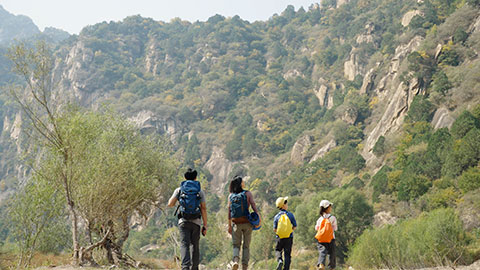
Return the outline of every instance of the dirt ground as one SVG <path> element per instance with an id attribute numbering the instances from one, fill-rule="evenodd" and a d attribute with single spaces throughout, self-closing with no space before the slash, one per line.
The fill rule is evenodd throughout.
<path id="1" fill-rule="evenodd" d="M 417 270 L 480 270 L 480 261 L 478 261 L 468 266 L 459 266 L 454 268 L 450 267 L 442 267 L 430 268 L 414 269 Z M 81 268 L 69 266 L 60 266 L 56 267 L 43 267 L 35 269 L 36 270 L 97 270 L 114 269 L 118 269 L 116 268 L 108 268 L 110 267 L 99 268 L 81 267 Z M 174 270 L 174 268 L 159 268 L 162 269 L 170 269 Z M 264 270 L 262 269 L 251 269 L 254 270 Z M 209 270 L 204 268 L 203 268 L 205 270 Z M 296 269 L 291 269 L 294 270 L 298 270 Z M 352 269 L 354 268 L 349 268 Z"/>

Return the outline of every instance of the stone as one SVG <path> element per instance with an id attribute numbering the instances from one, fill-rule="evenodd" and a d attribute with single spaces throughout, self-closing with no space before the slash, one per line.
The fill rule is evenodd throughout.
<path id="1" fill-rule="evenodd" d="M 436 111 L 432 120 L 432 125 L 434 129 L 445 128 L 450 128 L 455 120 L 450 114 L 449 110 L 447 108 L 441 107 L 443 108 L 440 108 Z"/>
<path id="2" fill-rule="evenodd" d="M 327 104 L 328 100 L 327 101 L 328 93 L 328 88 L 326 85 L 322 84 L 319 88 L 318 90 L 314 90 L 315 94 L 319 101 L 319 105 L 323 107 L 324 106 Z"/>
<path id="3" fill-rule="evenodd" d="M 317 151 L 315 155 L 313 156 L 309 162 L 310 163 L 315 161 L 321 158 L 331 150 L 337 146 L 336 141 L 333 139 L 331 140 Z"/>
<path id="4" fill-rule="evenodd" d="M 283 76 L 284 79 L 287 80 L 291 78 L 294 78 L 299 76 L 301 77 L 305 77 L 301 72 L 295 69 L 291 70 L 290 70 L 286 72 Z"/>
<path id="5" fill-rule="evenodd" d="M 374 227 L 381 227 L 387 225 L 392 225 L 396 223 L 397 222 L 397 218 L 393 216 L 392 217 L 392 213 L 388 211 L 381 211 L 374 215 L 374 219 L 373 223 Z"/>
<path id="6" fill-rule="evenodd" d="M 213 177 L 211 181 L 210 186 L 213 192 L 219 195 L 223 193 L 225 185 L 228 183 L 228 177 L 232 169 L 234 164 L 226 158 L 222 148 L 217 146 L 213 146 L 212 153 L 208 160 L 205 164 L 204 167 L 211 173 Z"/>
<path id="7" fill-rule="evenodd" d="M 410 23 L 414 16 L 415 17 L 417 15 L 423 16 L 423 12 L 419 10 L 410 10 L 412 11 L 408 11 L 402 18 L 401 22 L 402 26 L 407 27 Z"/>
<path id="8" fill-rule="evenodd" d="M 339 7 L 350 2 L 350 0 L 337 0 L 336 3 L 336 8 L 340 8 Z"/>
<path id="9" fill-rule="evenodd" d="M 373 90 L 374 86 L 374 81 L 376 77 L 375 69 L 371 68 L 366 74 L 363 80 L 363 82 L 359 92 L 361 94 L 366 94 L 372 90 Z"/>
<path id="10" fill-rule="evenodd" d="M 344 75 L 348 80 L 353 81 L 355 77 L 357 74 L 357 63 L 356 54 L 355 54 L 352 52 L 349 59 L 344 64 Z"/>
<path id="11" fill-rule="evenodd" d="M 443 44 L 438 44 L 435 50 L 435 53 L 434 58 L 437 60 L 442 51 L 443 46 L 441 45 Z"/>
<path id="12" fill-rule="evenodd" d="M 292 163 L 295 165 L 302 165 L 310 148 L 312 144 L 312 137 L 308 135 L 304 135 L 299 138 L 295 143 L 292 149 L 290 158 Z"/>
<path id="13" fill-rule="evenodd" d="M 351 108 L 347 108 L 344 112 L 341 118 L 343 121 L 347 123 L 352 125 L 355 124 L 356 121 L 358 117 L 358 112 L 355 110 Z"/>

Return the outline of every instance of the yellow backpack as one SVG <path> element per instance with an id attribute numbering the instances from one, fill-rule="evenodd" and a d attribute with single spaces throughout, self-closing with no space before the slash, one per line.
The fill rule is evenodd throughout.
<path id="1" fill-rule="evenodd" d="M 280 238 L 289 238 L 291 233 L 293 232 L 293 227 L 291 222 L 287 215 L 288 214 L 282 214 L 280 217 L 280 219 L 278 221 L 276 233 L 279 237 Z"/>

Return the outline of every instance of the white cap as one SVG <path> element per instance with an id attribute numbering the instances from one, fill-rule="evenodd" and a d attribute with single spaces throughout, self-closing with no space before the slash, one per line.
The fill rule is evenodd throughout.
<path id="1" fill-rule="evenodd" d="M 334 204 L 327 200 L 322 200 L 320 203 L 320 207 L 327 208 L 331 205 L 332 205 Z"/>

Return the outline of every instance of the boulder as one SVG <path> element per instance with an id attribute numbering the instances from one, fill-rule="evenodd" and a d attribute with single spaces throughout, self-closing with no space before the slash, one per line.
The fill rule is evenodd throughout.
<path id="1" fill-rule="evenodd" d="M 383 211 L 380 212 L 374 215 L 374 219 L 373 223 L 374 227 L 381 227 L 387 225 L 392 225 L 396 223 L 397 219 L 396 217 L 392 216 L 391 212 Z"/>
<path id="2" fill-rule="evenodd" d="M 286 72 L 283 76 L 284 79 L 287 80 L 291 78 L 294 78 L 299 76 L 301 77 L 305 77 L 304 74 L 303 74 L 299 71 L 295 69 L 291 70 L 290 70 Z"/>
<path id="3" fill-rule="evenodd" d="M 323 107 L 327 107 L 327 109 L 331 109 L 333 106 L 333 95 L 334 91 L 340 87 L 344 87 L 340 84 L 340 86 L 333 82 L 329 84 L 328 84 L 326 80 L 322 79 L 319 79 L 320 85 L 318 88 L 313 90 L 315 94 L 319 101 L 319 105 Z"/>
<path id="4" fill-rule="evenodd" d="M 350 53 L 350 58 L 344 64 L 344 75 L 348 80 L 353 81 L 355 77 L 358 73 L 358 69 L 359 69 L 358 65 L 358 61 L 357 56 L 353 50 L 352 51 L 351 55 Z"/>
<path id="5" fill-rule="evenodd" d="M 151 111 L 144 110 L 139 112 L 134 116 L 127 119 L 132 122 L 140 129 L 142 133 L 158 133 L 163 134 L 171 140 L 171 142 L 175 144 L 178 136 L 181 136 L 177 126 L 177 122 L 173 119 L 169 117 L 165 119 L 163 118 L 157 117 L 157 115 Z"/>
<path id="6" fill-rule="evenodd" d="M 291 152 L 291 158 L 290 156 L 291 162 L 295 165 L 302 165 L 310 148 L 312 144 L 312 137 L 308 135 L 304 135 L 297 140 L 294 145 Z"/>
<path id="7" fill-rule="evenodd" d="M 407 27 L 410 23 L 414 16 L 415 17 L 417 15 L 423 16 L 423 12 L 422 12 L 419 10 L 410 10 L 412 11 L 408 11 L 403 17 L 401 21 L 402 26 Z"/>
<path id="8" fill-rule="evenodd" d="M 357 36 L 356 40 L 357 44 L 368 43 L 375 43 L 375 37 L 373 34 L 375 30 L 375 25 L 372 23 L 367 23 L 365 26 L 365 31 L 364 33 Z"/>
<path id="9" fill-rule="evenodd" d="M 324 106 L 328 103 L 328 88 L 325 84 L 321 84 L 319 88 L 316 90 L 314 90 L 314 92 L 319 101 L 319 105 L 323 107 Z"/>
<path id="10" fill-rule="evenodd" d="M 438 44 L 435 50 L 435 52 L 434 59 L 437 60 L 442 51 L 443 46 L 441 45 L 443 44 Z"/>
<path id="11" fill-rule="evenodd" d="M 214 146 L 212 150 L 212 154 L 204 166 L 213 176 L 211 183 L 210 181 L 210 186 L 213 192 L 217 194 L 223 194 L 224 188 L 228 181 L 228 176 L 232 169 L 234 164 L 226 158 L 222 148 Z"/>
<path id="12" fill-rule="evenodd" d="M 310 163 L 315 161 L 318 159 L 322 158 L 324 155 L 337 146 L 336 143 L 337 142 L 333 139 L 331 140 L 317 151 L 315 155 L 313 156 L 309 162 Z"/>
<path id="13" fill-rule="evenodd" d="M 361 86 L 360 90 L 360 94 L 366 94 L 374 88 L 374 81 L 376 77 L 375 69 L 371 68 L 366 74 L 363 80 L 362 86 Z"/>
<path id="14" fill-rule="evenodd" d="M 441 107 L 443 108 L 440 108 L 436 111 L 432 120 L 432 125 L 434 129 L 445 128 L 450 128 L 453 123 L 455 120 L 450 114 L 449 110 L 447 108 Z"/>
<path id="15" fill-rule="evenodd" d="M 336 8 L 338 8 L 343 5 L 350 2 L 350 0 L 337 0 L 336 3 Z"/>

